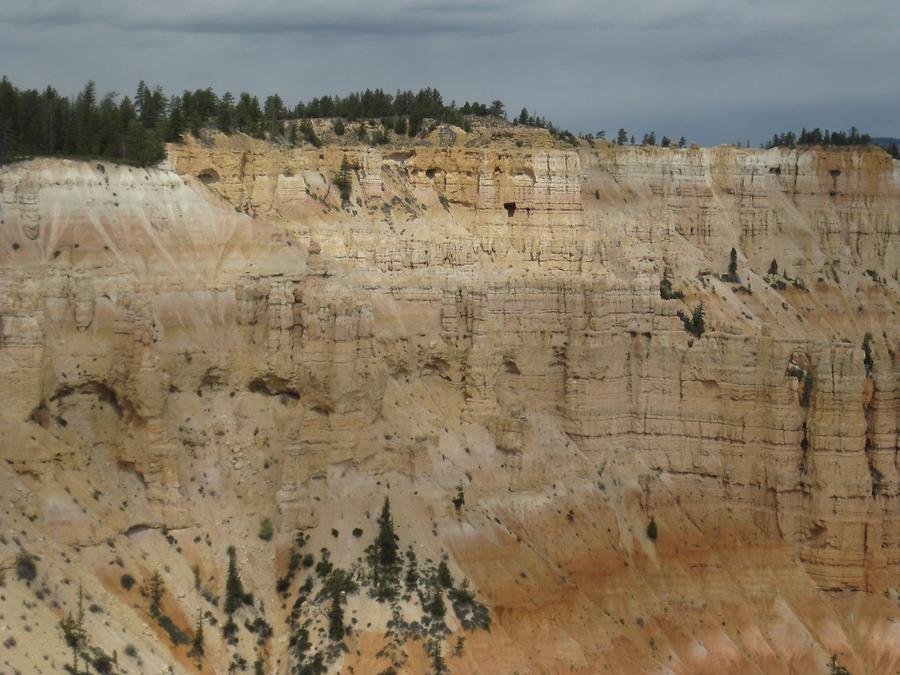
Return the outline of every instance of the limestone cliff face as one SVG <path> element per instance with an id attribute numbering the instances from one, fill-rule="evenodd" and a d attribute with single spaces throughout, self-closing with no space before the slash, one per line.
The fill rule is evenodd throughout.
<path id="1" fill-rule="evenodd" d="M 112 603 L 130 602 L 92 551 L 113 540 L 125 567 L 143 572 L 165 563 L 185 617 L 205 607 L 192 588 L 192 564 L 214 585 L 222 581 L 225 545 L 239 542 L 241 563 L 274 579 L 282 574 L 296 529 L 349 565 L 365 546 L 348 535 L 390 493 L 404 540 L 470 578 L 493 612 L 494 629 L 469 635 L 466 652 L 447 656 L 453 672 L 822 672 L 833 653 L 853 672 L 894 673 L 900 663 L 900 462 L 898 458 L 900 310 L 900 165 L 877 149 L 744 150 L 727 147 L 681 150 L 588 144 L 563 149 L 541 137 L 439 145 L 281 149 L 249 138 L 220 136 L 170 147 L 168 168 L 151 171 L 40 159 L 0 170 L 0 346 L 3 483 L 15 496 L 3 520 L 31 517 L 52 546 L 80 546 L 80 566 L 94 569 Z M 380 651 L 385 617 L 359 606 L 360 627 L 333 668 L 375 673 L 390 664 Z M 295 663 L 273 582 L 256 577 L 251 588 L 275 616 L 275 634 L 260 653 L 273 673 Z M 147 637 L 148 662 L 193 668 L 185 653 Z M 332 182 L 345 156 L 355 166 L 351 202 L 342 204 Z M 233 649 L 214 636 L 204 669 L 225 670 Z M 680 320 L 703 301 L 706 316 L 703 336 L 689 334 Z M 176 550 L 152 539 L 162 527 L 183 533 Z M 277 533 L 271 545 L 255 537 L 262 518 L 271 517 Z M 402 670 L 421 672 L 426 656 L 410 646 Z M 737 251 L 737 280 L 724 280 L 732 247 Z M 662 533 L 651 543 L 644 532 L 651 515 Z M 682 297 L 659 293 L 664 276 Z M 451 505 L 459 489 L 466 493 L 463 510 Z M 252 640 L 236 648 L 252 661 Z"/>

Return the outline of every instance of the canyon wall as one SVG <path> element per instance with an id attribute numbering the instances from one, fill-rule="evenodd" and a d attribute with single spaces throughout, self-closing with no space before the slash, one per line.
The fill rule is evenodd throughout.
<path id="1" fill-rule="evenodd" d="M 900 464 L 898 458 L 900 310 L 900 165 L 879 149 L 669 149 L 588 143 L 566 148 L 541 132 L 517 130 L 489 138 L 370 147 L 282 148 L 241 136 L 217 136 L 170 146 L 166 166 L 153 170 L 38 159 L 0 169 L 0 362 L 6 386 L 2 389 L 4 530 L 27 532 L 0 548 L 10 570 L 16 549 L 41 550 L 52 568 L 50 587 L 72 607 L 72 589 L 55 588 L 70 563 L 85 570 L 112 607 L 132 604 L 100 552 L 115 547 L 120 565 L 146 574 L 163 565 L 185 630 L 203 604 L 192 588 L 193 565 L 214 585 L 223 581 L 225 546 L 236 543 L 253 592 L 277 618 L 270 642 L 232 646 L 215 636 L 202 669 L 222 673 L 235 651 L 277 673 L 295 663 L 275 585 L 297 531 L 348 565 L 363 552 L 348 532 L 358 521 L 369 536 L 383 495 L 390 494 L 402 539 L 471 580 L 493 615 L 492 630 L 469 634 L 466 651 L 446 656 L 453 672 L 825 672 L 832 653 L 854 673 L 894 673 L 900 663 Z M 363 606 L 350 650 L 329 664 L 340 672 L 376 672 L 390 664 L 381 651 L 385 616 Z M 167 648 L 143 613 L 110 609 L 125 633 L 146 633 L 147 663 L 194 669 L 183 648 Z M 352 167 L 352 197 L 343 204 L 333 182 L 345 157 Z M 409 646 L 401 670 L 423 672 L 428 657 Z M 701 302 L 706 314 L 702 335 L 684 323 Z M 276 525 L 272 544 L 255 537 L 265 516 Z M 654 542 L 644 531 L 651 517 L 661 532 Z M 737 275 L 726 275 L 734 248 Z"/>

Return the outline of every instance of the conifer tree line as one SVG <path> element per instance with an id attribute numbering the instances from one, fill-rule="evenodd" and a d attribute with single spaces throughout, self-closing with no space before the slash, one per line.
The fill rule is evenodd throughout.
<path id="1" fill-rule="evenodd" d="M 197 135 L 202 128 L 217 129 L 226 133 L 238 131 L 260 138 L 285 135 L 285 140 L 298 140 L 295 128 L 286 132 L 284 120 L 337 117 L 349 120 L 380 119 L 385 129 L 415 137 L 423 130 L 423 121 L 429 119 L 470 129 L 469 116 L 505 118 L 504 104 L 497 99 L 489 105 L 476 102 L 457 106 L 455 102 L 445 103 L 439 91 L 433 88 L 390 94 L 378 89 L 338 96 L 317 97 L 306 103 L 300 101 L 291 109 L 277 93 L 269 96 L 261 103 L 257 97 L 243 91 L 236 97 L 229 92 L 219 95 L 210 88 L 185 91 L 180 95 L 167 96 L 161 87 L 140 82 L 133 97 L 112 92 L 99 95 L 94 81 L 89 81 L 77 95 L 68 98 L 49 86 L 42 90 L 17 88 L 5 75 L 0 82 L 0 163 L 33 156 L 58 155 L 85 158 L 102 158 L 145 167 L 164 157 L 164 142 L 177 142 L 186 131 Z M 310 143 L 310 133 L 302 130 L 300 138 Z"/>
<path id="2" fill-rule="evenodd" d="M 873 141 L 868 133 L 862 133 L 853 125 L 848 132 L 840 131 L 829 131 L 827 128 L 824 132 L 818 127 L 810 131 L 803 128 L 799 135 L 791 131 L 780 134 L 774 134 L 772 138 L 767 144 L 766 148 L 781 147 L 792 147 L 806 145 L 824 145 L 847 146 L 868 145 Z"/>
<path id="3" fill-rule="evenodd" d="M 5 75 L 0 81 L 0 163 L 36 156 L 67 156 L 79 158 L 100 158 L 141 166 L 153 165 L 164 157 L 164 142 L 177 142 L 186 131 L 197 135 L 204 127 L 228 133 L 238 131 L 260 138 L 280 138 L 289 143 L 309 142 L 318 147 L 321 143 L 308 121 L 315 118 L 339 118 L 333 128 L 338 136 L 345 134 L 344 120 L 379 120 L 383 128 L 370 136 L 362 125 L 357 128 L 357 140 L 378 144 L 387 142 L 387 131 L 417 137 L 427 119 L 471 129 L 471 116 L 506 119 L 505 105 L 499 99 L 487 104 L 477 102 L 445 103 L 439 90 L 428 87 L 416 92 L 408 90 L 391 94 L 379 89 L 354 92 L 344 96 L 322 96 L 288 107 L 281 96 L 273 93 L 262 101 L 247 92 L 218 94 L 211 88 L 184 91 L 181 95 L 167 96 L 161 87 L 139 83 L 133 97 L 112 92 L 100 95 L 92 80 L 75 96 L 64 96 L 51 86 L 42 89 L 18 89 Z M 790 147 L 821 144 L 843 146 L 871 144 L 871 137 L 853 127 L 847 132 L 816 129 L 775 134 L 765 147 Z M 512 118 L 513 124 L 548 129 L 556 138 L 577 144 L 575 136 L 523 108 L 519 115 Z M 665 136 L 659 144 L 664 147 L 686 147 L 684 136 L 678 142 Z M 636 143 L 624 129 L 619 129 L 616 144 Z M 655 132 L 648 133 L 641 140 L 642 145 L 657 145 Z M 285 124 L 285 120 L 302 120 L 299 125 Z"/>

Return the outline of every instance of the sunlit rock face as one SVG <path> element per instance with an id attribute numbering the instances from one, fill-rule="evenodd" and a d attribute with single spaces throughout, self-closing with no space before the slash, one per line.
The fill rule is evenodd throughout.
<path id="1" fill-rule="evenodd" d="M 512 128 L 438 131 L 426 141 L 373 148 L 328 142 L 321 148 L 286 149 L 241 136 L 215 136 L 171 146 L 162 169 L 40 159 L 0 168 L 0 495 L 0 569 L 6 569 L 4 627 L 19 643 L 0 657 L 23 672 L 56 672 L 71 658 L 56 621 L 75 608 L 78 582 L 99 609 L 85 618 L 92 648 L 113 655 L 124 672 L 224 672 L 241 658 L 274 673 L 292 672 L 318 654 L 330 672 L 424 672 L 433 667 L 435 643 L 451 672 L 826 673 L 832 656 L 853 673 L 895 673 L 900 665 L 900 476 L 898 470 L 900 299 L 900 164 L 875 148 L 746 150 L 729 147 L 683 150 L 555 141 L 545 132 Z M 448 610 L 441 629 L 417 636 L 426 586 L 386 603 L 368 597 L 367 554 L 385 496 L 389 496 L 401 552 L 411 547 L 424 571 L 446 559 L 457 589 L 465 576 L 491 618 L 488 631 Z M 348 627 L 343 650 L 329 636 L 324 580 L 291 553 L 320 560 L 323 550 L 361 583 L 342 606 Z M 157 570 L 167 582 L 162 613 L 191 638 L 198 614 L 206 621 L 203 658 L 189 654 L 148 610 L 148 598 L 120 583 L 124 573 L 141 583 Z M 230 544 L 252 602 L 235 612 L 236 645 L 223 637 L 225 578 Z M 24 550 L 40 557 L 31 587 L 16 578 L 16 556 Z M 353 167 L 351 199 L 343 204 L 333 182 L 345 156 Z M 704 332 L 686 330 L 685 321 L 703 303 Z M 304 625 L 311 645 L 301 654 L 296 635 Z M 264 518 L 274 526 L 272 538 L 259 537 Z"/>

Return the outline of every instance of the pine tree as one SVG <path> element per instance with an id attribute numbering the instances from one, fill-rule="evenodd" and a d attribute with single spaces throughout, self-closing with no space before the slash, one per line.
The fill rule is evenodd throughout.
<path id="1" fill-rule="evenodd" d="M 427 655 L 431 658 L 432 666 L 432 672 L 436 675 L 442 675 L 449 672 L 447 668 L 446 662 L 442 654 L 441 642 L 436 639 L 432 639 L 427 642 L 425 649 Z"/>
<path id="2" fill-rule="evenodd" d="M 407 568 L 404 580 L 406 590 L 411 593 L 417 589 L 419 579 L 416 555 L 411 544 L 406 552 L 407 564 Z"/>
<path id="3" fill-rule="evenodd" d="M 199 660 L 204 656 L 205 652 L 203 621 L 202 613 L 198 612 L 195 627 L 194 636 L 192 642 L 192 647 L 189 654 L 195 657 Z"/>
<path id="4" fill-rule="evenodd" d="M 323 143 L 316 133 L 314 127 L 309 119 L 304 119 L 299 126 L 299 130 L 304 139 L 318 149 Z"/>
<path id="5" fill-rule="evenodd" d="M 694 310 L 691 319 L 693 330 L 692 332 L 698 337 L 701 337 L 705 331 L 705 308 L 704 303 L 701 302 Z"/>
<path id="6" fill-rule="evenodd" d="M 727 276 L 729 281 L 733 283 L 740 283 L 740 278 L 737 273 L 737 253 L 735 248 L 732 248 L 730 252 L 730 256 Z"/>
<path id="7" fill-rule="evenodd" d="M 231 133 L 234 122 L 234 97 L 230 92 L 226 92 L 222 97 L 217 107 L 217 117 L 220 130 L 224 133 Z"/>
<path id="8" fill-rule="evenodd" d="M 78 600 L 78 608 L 76 617 L 72 616 L 71 612 L 63 619 L 59 623 L 61 629 L 63 633 L 66 644 L 72 649 L 73 669 L 73 673 L 79 673 L 78 662 L 79 652 L 82 648 L 86 638 L 84 627 L 83 594 L 81 585 L 79 585 Z"/>
<path id="9" fill-rule="evenodd" d="M 395 597 L 398 591 L 399 574 L 401 569 L 398 551 L 398 538 L 395 532 L 388 498 L 386 497 L 378 522 L 379 530 L 374 541 L 367 549 L 367 556 L 371 571 L 372 579 L 372 593 L 379 601 Z"/>
<path id="10" fill-rule="evenodd" d="M 768 274 L 771 275 L 777 275 L 778 273 L 778 269 L 777 260 L 773 258 L 771 262 L 768 270 Z"/>
<path id="11" fill-rule="evenodd" d="M 383 567 L 388 568 L 395 566 L 398 561 L 398 545 L 391 513 L 390 508 L 389 498 L 385 497 L 383 507 L 378 520 L 379 530 L 376 543 L 378 551 L 379 561 Z"/>
<path id="12" fill-rule="evenodd" d="M 76 152 L 81 155 L 96 155 L 97 124 L 96 105 L 96 87 L 94 81 L 89 81 L 78 96 L 76 103 L 76 127 L 77 131 Z"/>
<path id="13" fill-rule="evenodd" d="M 267 97 L 264 103 L 264 113 L 268 121 L 274 123 L 284 115 L 284 105 L 280 95 L 274 94 Z"/>
<path id="14" fill-rule="evenodd" d="M 140 119 L 143 120 L 147 110 L 149 95 L 149 90 L 144 80 L 140 80 L 138 84 L 134 100 L 135 109 Z"/>
<path id="15" fill-rule="evenodd" d="M 243 601 L 244 591 L 241 579 L 238 571 L 236 559 L 236 552 L 233 546 L 229 546 L 228 551 L 229 562 L 226 580 L 224 611 L 230 616 L 239 608 Z"/>
<path id="16" fill-rule="evenodd" d="M 341 603 L 341 599 L 339 594 L 334 594 L 328 615 L 329 623 L 329 636 L 331 640 L 337 642 L 343 639 L 345 633 L 343 609 Z"/>
<path id="17" fill-rule="evenodd" d="M 153 616 L 157 616 L 160 612 L 160 603 L 166 591 L 165 583 L 157 569 L 145 582 L 144 591 L 150 600 L 149 611 Z"/>
<path id="18" fill-rule="evenodd" d="M 443 598 L 442 591 L 439 584 L 436 581 L 433 585 L 432 594 L 425 608 L 435 619 L 440 619 L 444 617 L 446 612 L 446 607 Z"/>
<path id="19" fill-rule="evenodd" d="M 180 141 L 182 135 L 185 131 L 185 123 L 181 101 L 180 97 L 172 97 L 169 106 L 169 111 L 166 140 L 168 142 L 176 143 Z"/>
<path id="20" fill-rule="evenodd" d="M 340 170 L 334 180 L 334 185 L 338 188 L 342 204 L 350 201 L 352 191 L 351 166 L 345 154 L 342 159 Z"/>
<path id="21" fill-rule="evenodd" d="M 438 566 L 437 573 L 437 582 L 443 589 L 449 589 L 453 587 L 453 579 L 446 561 L 445 560 L 441 560 Z"/>
<path id="22" fill-rule="evenodd" d="M 619 145 L 626 145 L 628 138 L 628 133 L 624 128 L 620 128 L 617 133 L 616 142 Z"/>

